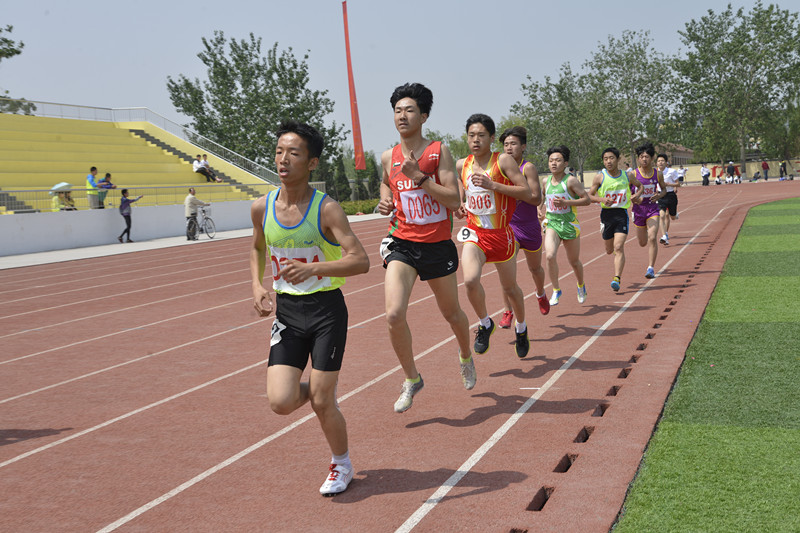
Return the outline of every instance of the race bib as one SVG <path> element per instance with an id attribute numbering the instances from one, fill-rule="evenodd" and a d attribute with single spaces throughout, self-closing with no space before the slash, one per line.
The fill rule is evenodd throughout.
<path id="1" fill-rule="evenodd" d="M 447 217 L 446 209 L 423 189 L 413 189 L 400 191 L 400 198 L 406 222 L 410 224 L 421 225 L 434 223 L 444 221 Z"/>
<path id="2" fill-rule="evenodd" d="M 655 195 L 656 193 L 656 184 L 646 184 L 644 185 L 643 186 L 643 191 L 641 197 L 644 198 L 649 198 Z"/>
<path id="3" fill-rule="evenodd" d="M 569 196 L 566 194 L 553 194 L 551 195 L 547 195 L 546 199 L 547 203 L 547 211 L 553 214 L 565 214 L 571 212 L 571 206 L 559 207 L 555 206 L 555 201 L 558 197 L 564 200 L 570 200 Z"/>
<path id="4" fill-rule="evenodd" d="M 612 191 L 607 191 L 605 197 L 607 199 L 611 199 L 612 204 L 608 205 L 606 203 L 606 207 L 612 208 L 617 207 L 624 205 L 627 197 L 627 191 L 623 190 L 614 190 Z"/>
<path id="5" fill-rule="evenodd" d="M 480 188 L 475 190 L 471 189 L 466 190 L 467 198 L 466 207 L 468 211 L 476 215 L 491 215 L 497 213 L 494 191 L 493 191 Z"/>
<path id="6" fill-rule="evenodd" d="M 476 232 L 472 229 L 465 226 L 458 232 L 457 239 L 460 242 L 469 242 L 478 243 L 478 236 Z"/>
<path id="7" fill-rule="evenodd" d="M 293 259 L 305 263 L 323 262 L 326 260 L 323 252 L 318 246 L 306 248 L 271 248 L 270 262 L 272 268 L 273 288 L 276 292 L 299 293 L 310 293 L 323 288 L 331 287 L 331 281 L 330 277 L 311 276 L 299 284 L 291 284 L 278 275 L 283 266 L 280 261 L 282 258 Z"/>

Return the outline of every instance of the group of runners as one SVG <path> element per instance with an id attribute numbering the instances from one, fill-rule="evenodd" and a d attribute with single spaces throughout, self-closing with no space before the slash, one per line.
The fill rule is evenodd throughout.
<path id="1" fill-rule="evenodd" d="M 456 338 L 462 384 L 469 391 L 478 381 L 473 355 L 487 352 L 494 329 L 514 327 L 516 356 L 525 359 L 530 349 L 523 293 L 517 282 L 516 255 L 521 249 L 535 286 L 539 312 L 546 315 L 562 296 L 556 253 L 562 242 L 577 281 L 577 299 L 582 303 L 588 298 L 580 256 L 580 227 L 576 208 L 596 202 L 601 205 L 602 236 L 608 253 L 615 256 L 611 288 L 618 292 L 625 262 L 624 245 L 628 231 L 628 210 L 632 204 L 639 245 L 649 249 L 649 265 L 644 277 L 653 278 L 658 250 L 657 231 L 662 226 L 662 242 L 668 244 L 669 221 L 676 216 L 677 199 L 665 155 L 660 154 L 654 164 L 655 148 L 647 142 L 636 149 L 637 168 L 627 172 L 619 169 L 620 153 L 615 147 L 603 152 L 604 169 L 595 176 L 589 191 L 567 171 L 571 151 L 566 146 L 554 146 L 547 151 L 550 175 L 541 180 L 534 165 L 524 159 L 527 137 L 524 127 L 509 128 L 500 135 L 503 152 L 492 151 L 496 131 L 494 121 L 485 114 L 472 114 L 465 123 L 470 155 L 455 162 L 446 145 L 423 137 L 422 130 L 433 105 L 433 93 L 422 84 L 410 83 L 396 88 L 390 99 L 400 143 L 380 156 L 383 171 L 378 212 L 390 217 L 389 234 L 380 244 L 380 254 L 385 270 L 385 309 L 390 341 L 405 376 L 394 410 L 405 413 L 425 383 L 416 365 L 407 315 L 411 292 L 417 279 L 428 283 L 441 314 Z M 250 209 L 254 230 L 250 261 L 254 307 L 261 317 L 276 313 L 271 332 L 266 390 L 272 411 L 285 415 L 310 402 L 333 454 L 320 494 L 331 496 L 346 490 L 353 476 L 345 422 L 336 400 L 336 387 L 347 337 L 347 308 L 340 288 L 346 277 L 366 272 L 370 261 L 338 203 L 308 185 L 311 173 L 317 166 L 325 141 L 312 126 L 286 121 L 277 132 L 276 165 L 282 187 L 255 201 Z M 480 274 L 488 262 L 496 268 L 506 309 L 497 326 L 489 314 Z M 456 274 L 460 262 L 468 301 L 480 323 L 473 341 L 469 321 L 459 302 Z M 453 216 L 467 220 L 456 236 L 462 244 L 461 258 L 452 239 Z M 554 291 L 547 299 L 542 258 L 543 240 L 546 266 Z M 275 302 L 262 282 L 269 262 Z M 301 381 L 310 356 L 312 368 L 307 381 Z"/>

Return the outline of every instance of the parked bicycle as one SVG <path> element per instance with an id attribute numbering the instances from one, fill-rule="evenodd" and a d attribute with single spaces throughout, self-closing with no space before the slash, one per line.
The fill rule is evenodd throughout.
<path id="1" fill-rule="evenodd" d="M 196 241 L 198 237 L 198 233 L 205 233 L 209 239 L 213 239 L 216 234 L 216 227 L 212 218 L 210 217 L 211 211 L 210 207 L 201 207 L 198 209 L 197 222 L 193 219 L 189 221 L 189 234 L 193 235 Z"/>

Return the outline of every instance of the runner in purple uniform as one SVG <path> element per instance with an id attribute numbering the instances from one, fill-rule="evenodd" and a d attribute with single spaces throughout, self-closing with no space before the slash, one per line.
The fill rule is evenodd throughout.
<path id="1" fill-rule="evenodd" d="M 666 192 L 666 185 L 661 171 L 653 167 L 653 158 L 655 154 L 655 148 L 649 141 L 635 148 L 637 160 L 637 168 L 628 170 L 629 174 L 634 176 L 643 186 L 643 191 L 639 199 L 635 201 L 632 210 L 634 217 L 633 222 L 637 232 L 638 243 L 642 247 L 648 246 L 649 265 L 647 268 L 645 278 L 655 278 L 654 268 L 658 253 L 657 235 L 659 227 L 659 209 L 658 200 L 663 197 Z"/>
<path id="2" fill-rule="evenodd" d="M 545 274 L 542 264 L 542 233 L 539 217 L 538 207 L 541 203 L 542 199 L 538 173 L 535 166 L 522 158 L 526 148 L 527 132 L 524 127 L 516 126 L 505 130 L 500 137 L 500 141 L 503 145 L 505 153 L 511 155 L 520 166 L 520 170 L 525 177 L 532 192 L 532 202 L 518 202 L 510 223 L 516 239 L 525 255 L 527 265 L 535 285 L 540 312 L 545 315 L 549 313 L 550 305 L 545 293 L 544 284 Z M 498 325 L 502 328 L 510 328 L 514 317 L 509 300 L 504 296 L 505 311 Z"/>

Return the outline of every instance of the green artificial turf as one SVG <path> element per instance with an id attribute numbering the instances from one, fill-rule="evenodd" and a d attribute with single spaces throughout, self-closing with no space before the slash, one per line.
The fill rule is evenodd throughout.
<path id="1" fill-rule="evenodd" d="M 615 532 L 800 532 L 800 237 L 800 199 L 789 199 L 754 207 L 746 219 L 701 322 L 689 347 L 677 382 L 626 502 Z"/>

